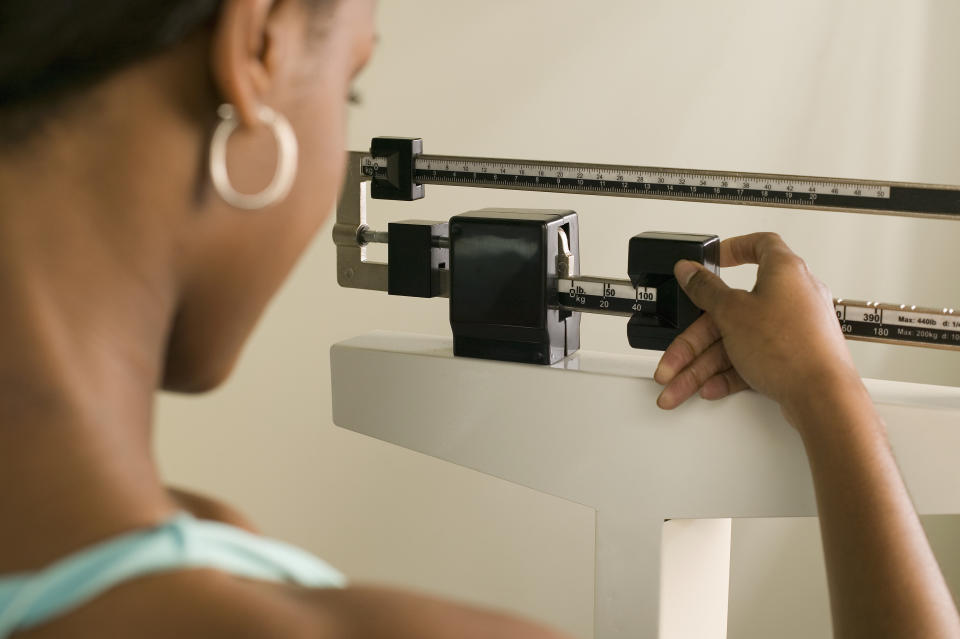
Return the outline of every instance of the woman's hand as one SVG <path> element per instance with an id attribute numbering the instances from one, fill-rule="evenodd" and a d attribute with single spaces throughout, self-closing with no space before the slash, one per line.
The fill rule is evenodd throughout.
<path id="1" fill-rule="evenodd" d="M 750 263 L 759 265 L 756 285 L 752 292 L 728 288 L 720 278 L 696 262 L 682 261 L 675 266 L 676 279 L 694 303 L 706 312 L 666 349 L 653 378 L 665 387 L 657 402 L 664 409 L 675 408 L 697 392 L 705 399 L 717 399 L 750 387 L 774 399 L 789 413 L 795 405 L 816 397 L 819 392 L 836 389 L 837 384 L 860 383 L 836 317 L 830 291 L 810 273 L 805 264 L 775 233 L 760 233 L 726 239 L 719 246 L 719 266 L 727 267 Z"/>
<path id="2" fill-rule="evenodd" d="M 885 436 L 885 430 L 854 367 L 838 323 L 829 291 L 811 274 L 803 263 L 776 234 L 756 234 L 728 239 L 720 245 L 719 265 L 759 264 L 756 286 L 752 292 L 730 289 L 717 276 L 694 262 L 679 262 L 674 269 L 678 281 L 694 303 L 707 312 L 667 347 L 654 378 L 666 386 L 657 402 L 662 408 L 674 408 L 699 390 L 702 397 L 716 399 L 750 386 L 774 399 L 800 433 L 809 461 L 817 500 L 836 637 L 960 637 L 960 618 L 898 471 Z"/>

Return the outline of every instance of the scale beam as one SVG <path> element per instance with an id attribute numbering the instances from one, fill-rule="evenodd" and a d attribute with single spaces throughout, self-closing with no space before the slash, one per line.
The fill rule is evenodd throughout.
<path id="1" fill-rule="evenodd" d="M 945 308 L 941 309 L 836 298 L 834 302 L 837 317 L 845 337 L 850 340 L 954 350 L 960 350 L 960 316 L 953 309 Z M 645 287 L 634 288 L 629 280 L 594 277 L 578 277 L 558 280 L 557 308 L 570 311 L 629 317 L 638 312 L 653 313 L 656 309 L 656 289 Z"/>
<path id="2" fill-rule="evenodd" d="M 699 202 L 950 219 L 960 219 L 960 187 L 953 186 L 756 173 L 579 163 L 429 155 L 422 155 L 415 158 L 413 177 L 418 184 L 505 189 Z M 391 169 L 384 158 L 365 155 L 361 161 L 364 174 L 372 178 L 384 175 Z"/>
<path id="3" fill-rule="evenodd" d="M 424 185 L 501 189 L 672 200 L 946 219 L 960 219 L 960 187 L 954 186 L 757 173 L 565 162 L 430 155 L 422 155 L 422 142 L 416 139 L 377 138 L 370 152 L 350 153 L 346 187 L 338 209 L 334 237 L 338 250 L 338 279 L 342 286 L 387 291 L 391 265 L 367 261 L 365 247 L 368 243 L 391 243 L 390 233 L 369 228 L 366 223 L 366 202 L 369 185 L 375 199 L 417 199 L 424 196 Z M 838 298 L 834 301 L 838 321 L 846 339 L 901 345 L 960 350 L 960 319 L 951 307 L 922 307 Z M 547 279 L 544 292 L 550 308 L 562 313 L 581 312 L 630 317 L 657 312 L 657 288 L 631 285 L 631 280 L 580 276 L 560 260 L 556 274 Z M 449 297 L 451 293 L 450 263 L 436 259 L 438 266 L 432 273 L 431 296 Z M 429 238 L 427 250 L 449 250 L 452 239 L 446 235 Z M 471 285 L 483 287 L 483 277 Z"/>

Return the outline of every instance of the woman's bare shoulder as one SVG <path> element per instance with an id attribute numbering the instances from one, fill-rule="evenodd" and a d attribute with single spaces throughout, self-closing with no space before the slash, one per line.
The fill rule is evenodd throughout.
<path id="1" fill-rule="evenodd" d="M 354 587 L 341 590 L 305 591 L 300 595 L 312 604 L 315 612 L 335 615 L 338 638 L 349 639 L 480 639 L 565 639 L 565 635 L 511 615 L 394 589 L 374 587 Z"/>
<path id="2" fill-rule="evenodd" d="M 15 639 L 50 639 L 68 637 L 79 639 L 134 636 L 140 639 L 179 639 L 183 637 L 202 637 L 206 639 L 424 639 L 486 639 L 493 636 L 503 639 L 563 639 L 560 634 L 507 615 L 391 589 L 368 587 L 314 590 L 239 579 L 211 570 L 192 570 L 146 577 L 119 586 L 81 608 L 39 628 L 17 635 Z"/>
<path id="3" fill-rule="evenodd" d="M 257 639 L 264 637 L 290 637 L 294 639 L 310 635 L 296 634 L 296 629 L 310 622 L 309 614 L 290 598 L 279 595 L 255 582 L 241 580 L 215 570 L 197 569 L 146 576 L 119 585 L 74 611 L 30 631 L 15 635 L 14 639 L 50 639 L 66 637 L 85 639 L 104 637 L 137 637 L 141 639 L 170 639 L 182 637 Z M 335 635 L 313 634 L 319 639 Z"/>

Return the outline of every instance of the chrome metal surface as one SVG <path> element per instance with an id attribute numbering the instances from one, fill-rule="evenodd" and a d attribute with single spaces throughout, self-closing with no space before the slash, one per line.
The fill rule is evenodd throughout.
<path id="1" fill-rule="evenodd" d="M 388 272 L 386 263 L 371 262 L 366 259 L 366 248 L 360 244 L 360 235 L 362 228 L 366 226 L 366 205 L 369 177 L 364 175 L 361 163 L 364 153 L 353 152 L 348 155 L 348 164 L 344 188 L 337 209 L 334 231 L 334 240 L 337 246 L 337 282 L 344 287 L 386 291 L 388 284 Z"/>
<path id="2" fill-rule="evenodd" d="M 379 244 L 389 244 L 389 233 L 382 231 L 376 231 L 365 226 L 361 228 L 359 235 L 359 239 L 362 245 L 374 243 Z"/>
<path id="3" fill-rule="evenodd" d="M 576 272 L 576 256 L 571 252 L 569 239 L 566 231 L 561 228 L 558 232 L 558 253 L 556 259 L 556 270 L 558 278 L 565 278 L 569 277 Z"/>

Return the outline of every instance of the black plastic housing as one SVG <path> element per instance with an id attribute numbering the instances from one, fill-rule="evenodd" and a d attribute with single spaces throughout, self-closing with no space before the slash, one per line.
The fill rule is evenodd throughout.
<path id="1" fill-rule="evenodd" d="M 449 221 L 451 279 L 450 320 L 454 338 L 454 355 L 538 364 L 553 364 L 579 348 L 580 313 L 562 312 L 548 307 L 557 301 L 549 298 L 556 295 L 558 236 L 562 228 L 567 234 L 573 256 L 579 257 L 579 235 L 577 213 L 570 211 L 508 209 L 484 209 L 455 216 Z"/>
<path id="2" fill-rule="evenodd" d="M 386 159 L 386 174 L 375 176 L 372 181 L 371 194 L 372 199 L 410 201 L 424 198 L 424 187 L 414 181 L 415 159 L 422 154 L 422 138 L 379 137 L 373 139 L 371 145 L 371 157 Z"/>
<path id="3" fill-rule="evenodd" d="M 393 295 L 428 298 L 439 296 L 441 286 L 440 273 L 449 263 L 449 249 L 434 246 L 434 238 L 447 238 L 448 223 L 422 220 L 408 220 L 388 224 L 388 294 Z"/>
<path id="4" fill-rule="evenodd" d="M 718 258 L 719 238 L 715 235 L 657 232 L 648 232 L 632 237 L 629 244 L 628 273 L 634 287 L 642 286 L 657 288 L 656 313 L 635 313 L 629 322 L 627 332 L 631 347 L 640 349 L 663 350 L 702 313 L 682 290 L 674 276 L 673 269 L 677 262 L 684 259 L 699 262 L 714 272 L 718 271 Z"/>

